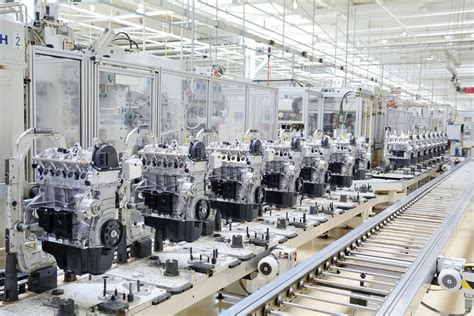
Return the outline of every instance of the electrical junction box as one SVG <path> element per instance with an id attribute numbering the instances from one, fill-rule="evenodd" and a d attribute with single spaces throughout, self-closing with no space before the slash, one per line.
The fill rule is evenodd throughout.
<path id="1" fill-rule="evenodd" d="M 273 150 L 269 149 L 266 149 L 264 153 L 264 160 L 267 161 L 272 161 L 274 159 L 274 155 Z"/>
<path id="2" fill-rule="evenodd" d="M 131 180 L 139 178 L 142 176 L 142 172 L 143 166 L 142 161 L 139 159 L 130 159 L 123 162 L 123 175 L 124 179 L 129 180 Z"/>
<path id="3" fill-rule="evenodd" d="M 209 156 L 209 167 L 211 170 L 214 169 L 220 168 L 222 165 L 222 159 L 218 157 L 221 156 L 217 153 L 211 153 Z"/>

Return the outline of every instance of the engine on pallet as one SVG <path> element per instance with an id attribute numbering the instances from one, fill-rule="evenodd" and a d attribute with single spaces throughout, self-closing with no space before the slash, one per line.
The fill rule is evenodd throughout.
<path id="1" fill-rule="evenodd" d="M 420 149 L 420 145 L 419 140 L 416 135 L 409 135 L 403 132 L 399 133 L 395 133 L 391 134 L 387 131 L 385 137 L 384 154 L 384 158 L 385 162 L 389 168 L 394 170 L 405 167 L 415 163 L 420 159 L 422 150 Z"/>
<path id="2" fill-rule="evenodd" d="M 422 132 L 412 131 L 414 132 L 403 132 L 390 134 L 387 132 L 385 137 L 384 158 L 387 168 L 394 170 L 400 169 L 416 165 L 420 168 L 424 165 L 428 164 L 432 161 L 439 159 L 444 154 L 447 149 L 447 137 L 445 133 L 433 132 L 428 131 Z"/>
<path id="3" fill-rule="evenodd" d="M 348 137 L 344 137 L 340 136 L 334 140 L 330 144 L 329 170 L 331 173 L 331 185 L 342 187 L 348 187 L 352 186 L 353 180 L 355 159 L 354 154 L 354 148 L 355 140 L 350 134 Z"/>
<path id="4" fill-rule="evenodd" d="M 433 158 L 438 157 L 443 155 L 447 149 L 447 138 L 446 134 L 438 132 L 431 131 L 427 131 L 422 134 L 426 148 L 425 153 L 424 160 Z"/>
<path id="5" fill-rule="evenodd" d="M 239 221 L 253 221 L 258 215 L 258 209 L 264 201 L 265 197 L 265 191 L 261 185 L 263 162 L 263 149 L 261 140 L 254 137 L 248 142 L 240 142 L 237 140 L 232 143 L 226 142 L 220 143 L 216 142 L 210 143 L 207 148 L 208 152 L 210 173 L 209 178 L 209 186 L 212 200 L 211 204 L 212 208 L 217 210 L 217 217 L 221 216 L 225 218 L 229 218 Z"/>
<path id="6" fill-rule="evenodd" d="M 37 183 L 30 190 L 30 198 L 24 201 L 26 212 L 26 220 L 22 225 L 32 231 L 41 242 L 43 251 L 53 255 L 59 267 L 75 274 L 82 274 L 86 273 L 99 274 L 103 273 L 111 267 L 115 248 L 122 238 L 123 228 L 118 218 L 118 212 L 116 206 L 116 191 L 118 182 L 119 168 L 118 158 L 116 150 L 109 144 L 96 145 L 89 149 L 82 149 L 78 143 L 71 148 L 49 148 L 33 157 L 33 166 Z M 33 228 L 38 225 L 38 229 Z"/>
<path id="7" fill-rule="evenodd" d="M 281 137 L 276 141 L 266 141 L 264 144 L 264 156 L 265 164 L 262 182 L 265 189 L 265 201 L 269 204 L 284 207 L 292 207 L 296 202 L 297 195 L 303 192 L 303 180 L 300 176 L 301 163 L 303 158 L 302 153 L 302 146 L 300 137 L 296 136 L 289 139 L 285 139 Z"/>
<path id="8" fill-rule="evenodd" d="M 328 164 L 330 152 L 330 140 L 329 136 L 324 136 L 320 138 L 315 138 L 311 137 L 303 143 L 302 152 L 303 159 L 301 167 L 300 176 L 303 180 L 303 194 L 314 197 L 322 197 L 326 191 L 326 187 L 330 180 L 331 174 L 328 170 L 329 165 Z"/>
<path id="9" fill-rule="evenodd" d="M 353 176 L 355 180 L 364 180 L 368 171 L 370 168 L 371 156 L 370 139 L 367 137 L 359 137 L 357 138 L 352 138 L 351 143 L 352 141 L 353 147 L 353 154 L 355 159 Z"/>
<path id="10" fill-rule="evenodd" d="M 442 132 L 435 132 L 431 134 L 434 139 L 434 155 L 435 157 L 439 157 L 444 155 L 448 149 L 448 138 L 446 133 Z"/>
<path id="11" fill-rule="evenodd" d="M 207 159 L 205 146 L 201 141 L 192 140 L 189 145 L 179 146 L 175 140 L 170 144 L 150 144 L 138 151 L 138 156 L 143 165 L 142 177 L 132 188 L 133 195 L 132 202 L 136 208 L 141 210 L 142 214 L 145 218 L 145 224 L 156 229 L 155 250 L 161 250 L 163 238 L 173 241 L 186 241 L 190 242 L 198 239 L 201 234 L 212 234 L 214 224 L 211 218 L 211 210 L 209 201 L 205 193 L 205 183 L 207 171 Z"/>

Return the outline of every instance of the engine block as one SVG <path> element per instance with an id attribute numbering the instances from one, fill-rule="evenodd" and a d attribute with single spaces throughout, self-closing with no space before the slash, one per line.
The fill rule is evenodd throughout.
<path id="1" fill-rule="evenodd" d="M 355 160 L 354 165 L 354 180 L 362 180 L 366 178 L 367 173 L 370 168 L 371 158 L 371 154 L 370 139 L 367 137 L 359 137 L 357 138 L 353 138 L 352 143 L 354 148 L 353 152 Z"/>
<path id="2" fill-rule="evenodd" d="M 194 241 L 203 233 L 208 234 L 212 232 L 213 224 L 210 219 L 211 208 L 205 192 L 205 185 L 207 174 L 207 158 L 204 144 L 199 141 L 191 141 L 189 145 L 181 146 L 174 141 L 170 144 L 149 144 L 139 151 L 138 155 L 143 164 L 142 179 L 133 186 L 134 198 L 133 202 L 140 210 L 145 218 L 145 224 L 154 228 L 161 238 L 173 241 Z"/>
<path id="3" fill-rule="evenodd" d="M 432 158 L 443 156 L 447 148 L 447 137 L 445 133 L 427 131 L 421 132 L 413 131 L 411 132 L 403 132 L 390 134 L 387 132 L 385 136 L 384 157 L 385 163 L 388 168 L 395 170 L 407 167 L 415 164 L 422 163 Z"/>
<path id="4" fill-rule="evenodd" d="M 213 207 L 225 218 L 229 218 L 240 221 L 242 220 L 251 221 L 257 217 L 258 213 L 258 207 L 261 206 L 265 198 L 265 191 L 261 185 L 263 164 L 263 150 L 262 143 L 258 138 L 253 138 L 248 142 L 242 143 L 236 140 L 234 143 L 219 143 L 215 142 L 210 144 L 207 149 L 209 153 L 209 167 L 210 171 L 209 182 Z"/>
<path id="5" fill-rule="evenodd" d="M 265 162 L 264 173 L 262 183 L 264 185 L 267 203 L 278 206 L 289 207 L 293 206 L 296 202 L 297 195 L 303 191 L 303 180 L 300 176 L 301 165 L 303 158 L 301 140 L 299 137 L 294 137 L 289 141 L 278 139 L 276 142 L 268 141 L 264 143 L 264 149 Z"/>
<path id="6" fill-rule="evenodd" d="M 330 179 L 330 172 L 328 172 L 329 150 L 329 136 L 324 136 L 320 139 L 316 139 L 310 138 L 303 143 L 302 153 L 303 157 L 300 175 L 304 182 L 303 187 L 303 193 L 309 196 L 318 197 L 323 196 L 326 190 L 326 186 Z"/>
<path id="7" fill-rule="evenodd" d="M 89 149 L 83 149 L 77 144 L 71 148 L 49 148 L 33 157 L 33 166 L 37 182 L 30 190 L 30 198 L 25 200 L 26 220 L 22 225 L 34 233 L 42 243 L 42 249 L 54 256 L 59 267 L 77 274 L 91 273 L 96 274 L 102 273 L 109 269 L 112 263 L 115 248 L 122 238 L 123 232 L 122 226 L 118 219 L 118 212 L 116 206 L 116 191 L 118 183 L 119 167 L 117 154 L 114 148 L 108 144 L 97 145 Z"/>
<path id="8" fill-rule="evenodd" d="M 351 135 L 347 137 L 340 136 L 335 140 L 330 143 L 330 147 L 329 170 L 331 173 L 331 184 L 336 186 L 343 187 L 351 187 L 353 180 L 355 160 L 354 153 L 354 143 L 353 139 Z"/>

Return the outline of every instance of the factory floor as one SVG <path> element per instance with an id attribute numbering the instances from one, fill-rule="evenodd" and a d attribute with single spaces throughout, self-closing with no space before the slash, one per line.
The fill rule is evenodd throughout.
<path id="1" fill-rule="evenodd" d="M 430 315 L 462 314 L 464 310 L 464 298 L 461 292 L 447 292 L 436 286 L 432 286 L 430 290 L 423 298 L 423 302 L 429 306 L 441 312 L 439 313 L 435 312 L 422 305 L 419 306 L 417 310 L 413 315 L 432 316 Z M 465 215 L 451 241 L 446 248 L 443 254 L 446 256 L 459 257 L 465 258 L 469 261 L 474 261 L 474 200 L 473 198 Z M 317 238 L 299 248 L 298 249 L 298 262 L 302 262 L 318 251 L 322 249 L 351 230 L 350 229 L 342 228 L 337 228 L 329 232 L 328 238 Z M 217 315 L 230 305 L 220 302 L 214 294 L 207 298 L 178 314 L 178 316 L 186 316 L 203 315 L 210 316 Z M 297 315 L 314 315 L 317 313 L 306 312 L 302 312 Z M 474 315 L 473 311 L 468 315 Z"/>

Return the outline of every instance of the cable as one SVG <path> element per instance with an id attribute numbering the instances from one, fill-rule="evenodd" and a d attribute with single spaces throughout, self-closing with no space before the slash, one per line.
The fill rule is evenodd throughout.
<path id="1" fill-rule="evenodd" d="M 343 103 L 345 99 L 349 96 L 354 94 L 353 91 L 349 90 L 351 91 L 346 92 L 343 96 L 340 102 L 339 119 L 339 128 L 341 128 L 341 125 L 344 125 L 344 118 Z"/>
<path id="2" fill-rule="evenodd" d="M 466 315 L 470 313 L 471 309 L 469 309 L 465 310 L 465 312 L 460 314 L 456 313 L 452 314 L 450 313 L 446 313 L 439 310 L 433 307 L 422 301 L 421 304 L 421 305 L 434 312 L 441 315 L 446 316 L 462 316 Z"/>
<path id="3" fill-rule="evenodd" d="M 114 42 L 120 40 L 126 40 L 128 41 L 130 45 L 130 49 L 132 49 L 132 44 L 134 44 L 138 50 L 139 49 L 140 49 L 137 43 L 133 39 L 121 37 L 118 37 L 111 41 Z"/>
<path id="4" fill-rule="evenodd" d="M 132 49 L 132 42 L 137 48 L 138 50 L 139 48 L 139 47 L 137 43 L 132 39 L 131 38 L 128 33 L 121 31 L 123 32 L 120 32 L 116 33 L 115 37 L 116 37 L 112 42 L 116 40 L 117 39 L 125 39 L 123 38 L 117 38 L 118 35 L 125 35 L 126 39 L 129 41 L 130 45 L 130 49 Z"/>

